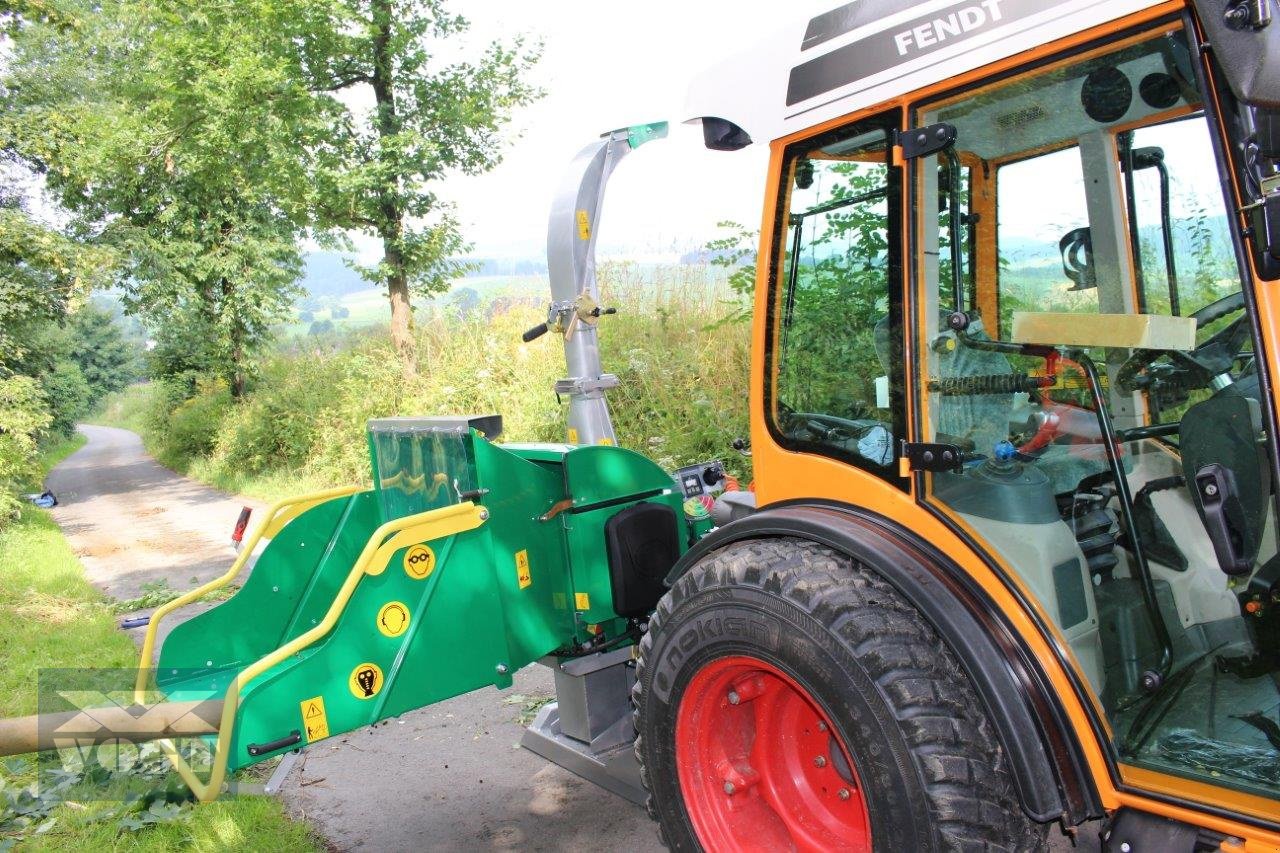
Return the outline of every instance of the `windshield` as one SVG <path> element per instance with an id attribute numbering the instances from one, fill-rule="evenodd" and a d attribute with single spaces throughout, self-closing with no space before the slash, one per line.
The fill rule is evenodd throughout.
<path id="1" fill-rule="evenodd" d="M 988 545 L 1066 641 L 1082 684 L 1106 716 L 1118 762 L 1271 797 L 1280 796 L 1280 580 L 1268 455 L 1273 452 L 1260 415 L 1258 374 L 1208 125 L 1185 38 L 1175 31 L 1097 51 L 930 106 L 915 117 L 916 126 L 948 121 L 958 129 L 954 151 L 919 160 L 913 205 L 925 228 L 920 260 L 924 440 L 954 445 L 964 462 L 957 470 L 929 475 L 928 497 Z M 949 260 L 959 244 L 960 269 Z"/>

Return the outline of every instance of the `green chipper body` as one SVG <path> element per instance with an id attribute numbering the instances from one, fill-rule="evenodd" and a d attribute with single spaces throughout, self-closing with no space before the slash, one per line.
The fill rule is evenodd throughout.
<path id="1" fill-rule="evenodd" d="M 242 683 L 219 740 L 228 771 L 482 687 L 509 687 L 514 671 L 549 654 L 571 657 L 627 641 L 633 625 L 626 617 L 648 609 L 659 580 L 645 577 L 645 562 L 666 566 L 688 546 L 679 493 L 669 474 L 638 453 L 611 446 L 495 444 L 501 418 L 401 418 L 370 421 L 368 433 L 374 488 L 319 502 L 284 525 L 267 544 L 242 588 L 221 604 L 175 627 L 164 642 L 155 673 L 155 685 L 170 701 L 222 696 L 246 668 L 331 620 L 330 630 Z M 398 548 L 354 578 L 352 570 L 388 522 L 473 503 L 481 523 L 470 529 Z"/>

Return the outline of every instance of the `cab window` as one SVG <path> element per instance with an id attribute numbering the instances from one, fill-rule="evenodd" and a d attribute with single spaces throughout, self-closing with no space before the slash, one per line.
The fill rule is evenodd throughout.
<path id="1" fill-rule="evenodd" d="M 921 439 L 954 445 L 963 464 L 925 475 L 927 500 L 992 554 L 1062 640 L 1081 686 L 1104 712 L 1115 762 L 1252 794 L 1280 797 L 1280 581 L 1270 457 L 1275 451 L 1261 414 L 1259 372 L 1210 134 L 1188 44 L 1175 30 L 1052 64 L 1026 75 L 985 85 L 918 110 L 912 124 L 952 123 L 958 130 L 953 150 L 916 161 L 911 203 L 925 238 L 918 256 Z M 950 161 L 968 162 L 971 191 L 989 215 L 952 220 L 944 214 Z M 942 263 L 955 240 L 976 246 L 971 269 L 957 274 Z"/>
<path id="2" fill-rule="evenodd" d="M 891 133 L 897 122 L 888 116 L 793 146 L 787 155 L 777 244 L 783 248 L 774 269 L 772 291 L 774 307 L 766 357 L 774 381 L 767 389 L 770 427 L 780 444 L 789 449 L 835 457 L 897 482 L 897 448 L 905 432 L 903 418 L 901 332 L 900 169 L 890 166 Z"/>

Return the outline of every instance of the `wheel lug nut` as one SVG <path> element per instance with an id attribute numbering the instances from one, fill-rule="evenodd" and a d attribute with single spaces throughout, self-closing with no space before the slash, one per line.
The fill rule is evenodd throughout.
<path id="1" fill-rule="evenodd" d="M 739 694 L 735 691 L 731 690 L 728 694 L 727 698 L 730 705 L 736 706 L 741 703 L 741 698 Z"/>
<path id="2" fill-rule="evenodd" d="M 845 801 L 849 800 L 851 796 L 850 791 L 846 788 L 841 788 L 838 792 L 838 796 L 840 800 Z"/>
<path id="3" fill-rule="evenodd" d="M 826 758 L 822 756 L 817 756 L 814 760 L 815 766 L 821 768 L 826 766 L 827 762 Z"/>
<path id="4" fill-rule="evenodd" d="M 736 790 L 734 783 L 730 781 L 725 781 L 723 787 L 724 792 L 729 795 L 734 794 Z"/>

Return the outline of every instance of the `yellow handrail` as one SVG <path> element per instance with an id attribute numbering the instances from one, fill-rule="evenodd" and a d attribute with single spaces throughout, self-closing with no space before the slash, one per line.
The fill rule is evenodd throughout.
<path id="1" fill-rule="evenodd" d="M 241 691 L 246 684 L 264 671 L 313 644 L 333 629 L 364 574 L 381 574 L 392 554 L 403 547 L 475 529 L 488 520 L 488 510 L 469 502 L 429 511 L 384 523 L 371 535 L 323 619 L 319 624 L 242 670 L 228 687 L 214 750 L 213 765 L 208 782 L 201 782 L 170 740 L 159 740 L 160 746 L 183 780 L 202 803 L 216 798 L 224 781 L 229 754 L 229 744 Z"/>
<path id="2" fill-rule="evenodd" d="M 145 691 L 148 673 L 152 665 L 152 659 L 159 622 L 171 612 L 202 597 L 212 591 L 225 586 L 237 577 L 244 567 L 260 540 L 274 538 L 287 523 L 310 508 L 332 499 L 356 493 L 362 490 L 354 485 L 319 491 L 283 499 L 273 504 L 225 574 L 157 608 L 151 615 L 141 650 L 139 668 L 135 683 L 135 703 L 145 704 Z"/>

